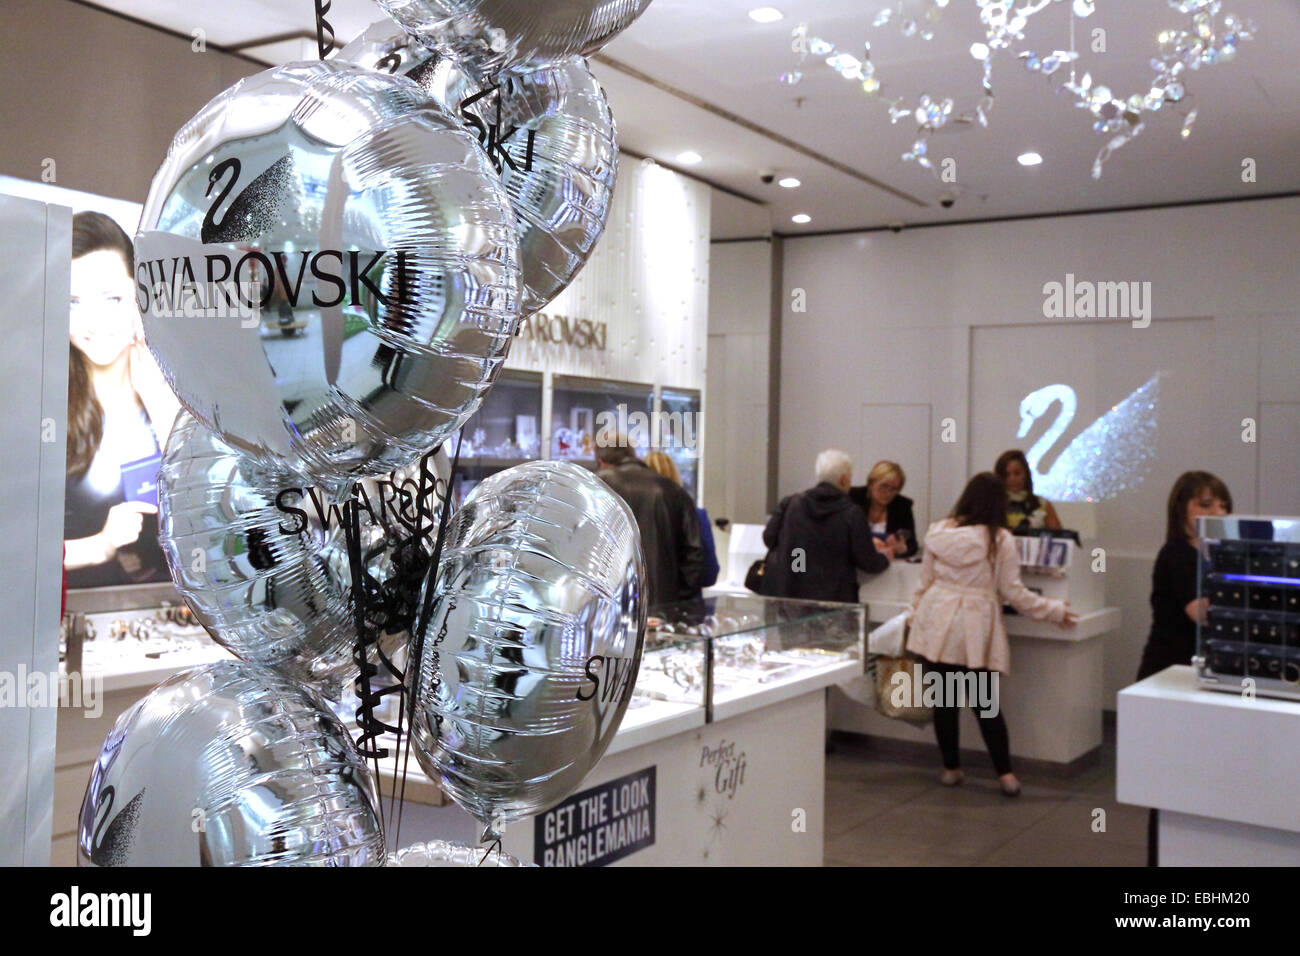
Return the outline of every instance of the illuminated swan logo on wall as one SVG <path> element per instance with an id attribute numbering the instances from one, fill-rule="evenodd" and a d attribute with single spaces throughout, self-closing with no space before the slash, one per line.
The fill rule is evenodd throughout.
<path id="1" fill-rule="evenodd" d="M 1113 497 L 1140 484 L 1146 476 L 1155 453 L 1159 378 L 1157 374 L 1081 432 L 1058 456 L 1046 473 L 1040 471 L 1038 465 L 1043 456 L 1055 445 L 1073 420 L 1077 406 L 1076 394 L 1071 387 L 1061 384 L 1050 385 L 1030 393 L 1020 403 L 1020 425 L 1017 438 L 1026 437 L 1036 421 L 1047 413 L 1055 402 L 1062 406 L 1051 425 L 1026 454 L 1036 493 L 1057 501 L 1097 501 Z"/>

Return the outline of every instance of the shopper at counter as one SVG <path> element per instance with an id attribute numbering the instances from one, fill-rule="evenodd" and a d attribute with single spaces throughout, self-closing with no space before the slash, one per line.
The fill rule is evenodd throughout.
<path id="1" fill-rule="evenodd" d="M 851 485 L 851 459 L 841 451 L 833 449 L 820 453 L 815 466 L 817 486 L 782 500 L 768 520 L 763 536 L 764 544 L 770 549 L 764 566 L 763 593 L 768 596 L 850 602 L 858 602 L 857 568 L 872 574 L 886 570 L 895 552 L 894 546 L 872 536 L 864 512 L 848 496 Z"/>
<path id="2" fill-rule="evenodd" d="M 1167 504 L 1166 540 L 1157 556 L 1153 570 L 1151 595 L 1152 627 L 1144 649 L 1136 680 L 1140 681 L 1174 665 L 1189 665 L 1195 652 L 1197 622 L 1203 623 L 1208 610 L 1208 598 L 1198 598 L 1197 576 L 1199 540 L 1196 534 L 1196 518 L 1200 516 L 1222 516 L 1232 512 L 1232 499 L 1226 483 L 1207 471 L 1190 471 L 1181 474 L 1172 487 Z M 1156 809 L 1150 811 L 1148 834 L 1148 866 L 1156 866 L 1158 862 L 1158 818 Z"/>
<path id="3" fill-rule="evenodd" d="M 1023 451 L 1013 449 L 1002 453 L 997 460 L 994 470 L 1005 486 L 1008 504 L 1007 513 L 1007 524 L 1011 529 L 1024 528 L 1044 528 L 1058 530 L 1063 527 L 1051 502 L 1034 493 L 1031 470 Z"/>
<path id="4" fill-rule="evenodd" d="M 905 485 L 906 477 L 900 465 L 891 461 L 883 460 L 876 463 L 868 474 L 866 485 L 850 489 L 850 498 L 865 511 L 873 536 L 891 543 L 896 557 L 909 558 L 918 552 L 912 500 L 900 493 Z"/>
<path id="5" fill-rule="evenodd" d="M 964 674 L 965 686 L 989 686 L 992 671 L 1000 677 L 1009 672 L 1010 648 L 1002 617 L 1002 603 L 1011 604 L 1020 614 L 1070 627 L 1078 620 L 1065 601 L 1045 598 L 1027 589 L 1020 579 L 1019 556 L 1012 536 L 1005 526 L 1007 502 L 1003 482 L 994 473 L 982 472 L 970 480 L 949 517 L 929 526 L 919 585 L 911 604 L 907 650 L 923 659 L 925 670 L 940 673 L 946 682 L 948 673 Z M 1007 727 L 1001 708 L 981 708 L 976 700 L 966 700 L 976 711 L 980 729 L 1006 796 L 1018 796 L 1022 787 L 1013 772 Z M 963 782 L 959 753 L 959 701 L 945 699 L 934 710 L 934 726 L 944 768 L 939 781 L 952 787 Z"/>
<path id="6" fill-rule="evenodd" d="M 699 520 L 693 500 L 677 483 L 654 472 L 638 458 L 623 435 L 619 435 L 612 446 L 597 442 L 596 453 L 599 475 L 630 507 L 639 527 L 647 571 L 647 603 L 649 607 L 700 597 L 703 560 Z"/>
<path id="7" fill-rule="evenodd" d="M 701 540 L 703 551 L 703 564 L 700 584 L 703 589 L 716 584 L 720 570 L 714 538 L 708 513 L 704 507 L 697 505 L 696 510 L 699 521 Z M 646 455 L 645 461 L 648 467 L 658 474 L 671 480 L 681 488 L 683 484 L 680 473 L 671 457 L 663 451 L 653 450 Z"/>

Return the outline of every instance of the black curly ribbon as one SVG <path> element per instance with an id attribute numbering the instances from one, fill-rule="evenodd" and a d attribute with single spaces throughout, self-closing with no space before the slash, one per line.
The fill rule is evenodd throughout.
<path id="1" fill-rule="evenodd" d="M 325 14 L 328 13 L 332 4 L 332 0 L 314 0 L 315 16 L 319 58 L 323 61 L 336 48 L 336 38 L 333 27 L 325 18 Z"/>

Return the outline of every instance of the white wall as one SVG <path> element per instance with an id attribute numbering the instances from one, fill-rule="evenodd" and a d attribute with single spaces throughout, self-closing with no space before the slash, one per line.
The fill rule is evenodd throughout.
<path id="1" fill-rule="evenodd" d="M 1261 507 L 1300 514 L 1300 486 L 1277 480 L 1277 470 L 1299 459 L 1300 281 L 1293 261 L 1300 232 L 1300 198 L 1133 212 L 786 240 L 781 345 L 780 494 L 808 486 L 811 463 L 819 449 L 838 444 L 856 458 L 856 480 L 871 462 L 899 454 L 874 439 L 888 431 L 891 409 L 929 408 L 928 463 L 918 451 L 909 452 L 907 492 L 930 517 L 946 513 L 972 471 L 991 467 L 990 447 L 1016 447 L 1017 410 L 1000 391 L 1072 373 L 1089 421 L 1117 398 L 1127 376 L 1172 371 L 1176 388 L 1159 413 L 1167 424 L 1141 489 L 1098 504 L 1095 524 L 1108 551 L 1107 600 L 1124 610 L 1124 628 L 1106 644 L 1106 702 L 1132 679 L 1150 622 L 1148 598 L 1151 563 L 1164 535 L 1160 504 L 1179 471 L 1204 467 L 1225 479 L 1242 514 Z M 1085 280 L 1151 282 L 1153 328 L 1044 317 L 1044 284 L 1064 281 L 1067 272 Z M 1242 442 L 1244 418 L 1259 421 L 1259 443 Z M 794 289 L 805 290 L 807 313 L 790 311 Z M 940 440 L 943 421 L 953 419 L 956 441 Z M 982 363 L 978 376 L 970 369 L 977 338 Z M 1018 444 L 1026 449 L 1043 429 L 1039 427 Z"/>
<path id="2" fill-rule="evenodd" d="M 707 439 L 705 449 L 705 506 L 711 517 L 725 517 L 736 523 L 759 523 L 766 514 L 769 435 L 769 373 L 771 357 L 771 298 L 772 242 L 760 241 L 714 243 L 711 251 L 709 298 L 708 351 L 710 384 Z"/>

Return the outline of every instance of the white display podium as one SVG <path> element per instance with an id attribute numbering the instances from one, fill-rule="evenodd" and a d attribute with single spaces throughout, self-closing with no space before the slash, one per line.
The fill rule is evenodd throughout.
<path id="1" fill-rule="evenodd" d="M 1118 696 L 1118 747 L 1116 789 L 1118 801 L 1159 809 L 1159 862 L 1161 866 L 1300 866 L 1300 728 L 1300 702 L 1258 698 L 1199 689 L 1191 666 L 1174 666 L 1122 690 Z"/>

